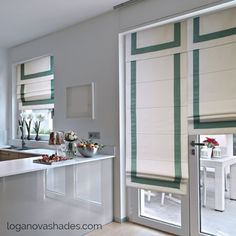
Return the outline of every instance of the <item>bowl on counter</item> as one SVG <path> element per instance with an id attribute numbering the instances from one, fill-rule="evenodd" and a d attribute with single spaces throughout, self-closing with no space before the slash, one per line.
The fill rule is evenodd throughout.
<path id="1" fill-rule="evenodd" d="M 92 157 L 96 155 L 98 151 L 99 148 L 97 147 L 89 148 L 85 148 L 77 147 L 78 152 L 83 156 L 86 157 Z"/>

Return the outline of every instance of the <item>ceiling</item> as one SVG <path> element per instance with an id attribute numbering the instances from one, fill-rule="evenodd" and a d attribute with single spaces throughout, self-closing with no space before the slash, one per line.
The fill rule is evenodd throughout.
<path id="1" fill-rule="evenodd" d="M 16 0 L 0 0 L 0 48 L 9 48 L 28 41 L 62 29 L 69 26 L 101 14 L 110 10 L 112 10 L 113 6 L 126 2 L 128 0 L 26 0 L 22 1 Z"/>

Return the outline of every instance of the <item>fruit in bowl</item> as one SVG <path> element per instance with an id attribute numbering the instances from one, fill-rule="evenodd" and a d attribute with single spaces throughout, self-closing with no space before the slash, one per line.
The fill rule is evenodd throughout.
<path id="1" fill-rule="evenodd" d="M 85 157 L 91 157 L 97 154 L 98 150 L 102 148 L 103 146 L 103 145 L 96 143 L 95 143 L 90 139 L 88 140 L 84 140 L 80 141 L 77 145 L 77 148 L 80 154 Z"/>

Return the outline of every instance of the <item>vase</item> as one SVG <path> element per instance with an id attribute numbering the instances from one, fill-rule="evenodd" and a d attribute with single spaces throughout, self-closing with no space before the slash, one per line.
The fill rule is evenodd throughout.
<path id="1" fill-rule="evenodd" d="M 213 153 L 212 157 L 215 158 L 221 158 L 221 148 L 220 147 L 216 147 L 213 149 Z"/>
<path id="2" fill-rule="evenodd" d="M 208 150 L 207 151 L 208 155 L 208 159 L 211 159 L 212 155 L 212 148 L 207 148 Z"/>
<path id="3" fill-rule="evenodd" d="M 36 131 L 36 133 L 35 140 L 38 141 L 40 140 L 39 135 Z"/>
<path id="4" fill-rule="evenodd" d="M 65 148 L 66 156 L 69 157 L 74 157 L 76 153 L 77 146 L 75 142 L 73 141 L 67 141 L 65 142 L 66 146 L 66 150 Z"/>
<path id="5" fill-rule="evenodd" d="M 203 146 L 201 149 L 201 158 L 210 159 L 212 155 L 212 148 L 208 148 L 207 146 Z"/>

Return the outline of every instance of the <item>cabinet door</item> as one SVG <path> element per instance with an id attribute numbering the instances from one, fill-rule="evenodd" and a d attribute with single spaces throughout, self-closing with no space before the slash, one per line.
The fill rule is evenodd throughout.
<path id="1" fill-rule="evenodd" d="M 35 154 L 21 153 L 19 151 L 18 156 L 19 159 L 33 157 L 38 156 L 40 156 Z"/>
<path id="2" fill-rule="evenodd" d="M 6 151 L 0 151 L 0 159 L 1 161 L 8 160 L 8 152 Z"/>
<path id="3" fill-rule="evenodd" d="M 11 160 L 18 159 L 18 153 L 16 152 L 9 152 L 8 155 L 8 159 L 6 160 Z"/>

